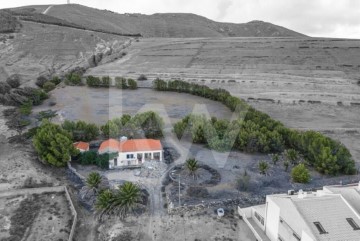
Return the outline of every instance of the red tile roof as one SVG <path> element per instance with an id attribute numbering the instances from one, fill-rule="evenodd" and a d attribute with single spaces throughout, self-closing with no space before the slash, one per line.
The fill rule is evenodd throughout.
<path id="1" fill-rule="evenodd" d="M 119 147 L 119 152 L 127 152 L 146 151 L 151 151 L 162 150 L 162 146 L 160 141 L 159 140 L 149 139 L 133 139 L 131 140 L 121 141 Z"/>
<path id="2" fill-rule="evenodd" d="M 101 152 L 105 151 L 107 149 L 115 150 L 118 151 L 120 142 L 114 139 L 111 139 L 107 140 L 101 143 L 101 144 L 98 151 Z"/>
<path id="3" fill-rule="evenodd" d="M 73 144 L 75 148 L 78 148 L 76 149 L 87 151 L 89 148 L 89 143 L 85 142 L 80 142 L 82 141 L 78 142 L 77 142 Z"/>
<path id="4" fill-rule="evenodd" d="M 101 143 L 100 147 L 99 148 L 99 152 L 103 152 L 107 149 L 116 150 L 120 152 L 126 152 L 147 151 L 151 151 L 162 150 L 162 146 L 160 141 L 159 140 L 149 139 L 134 139 L 130 140 L 122 141 L 121 142 L 114 139 L 110 139 Z"/>

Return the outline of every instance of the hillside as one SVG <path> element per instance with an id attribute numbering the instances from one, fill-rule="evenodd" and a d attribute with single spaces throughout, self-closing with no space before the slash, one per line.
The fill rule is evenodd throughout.
<path id="1" fill-rule="evenodd" d="M 105 10 L 101 10 L 75 4 L 55 5 L 46 11 L 46 15 L 54 17 L 88 29 L 102 30 L 107 32 L 125 34 L 140 34 L 145 37 L 238 37 L 304 37 L 304 35 L 282 27 L 273 24 L 260 21 L 254 21 L 247 23 L 240 24 L 228 23 L 219 23 L 194 14 L 180 13 L 162 13 L 150 15 L 138 14 L 120 14 Z M 35 6 L 25 7 L 36 9 L 39 13 L 44 11 L 44 5 L 40 8 Z"/>

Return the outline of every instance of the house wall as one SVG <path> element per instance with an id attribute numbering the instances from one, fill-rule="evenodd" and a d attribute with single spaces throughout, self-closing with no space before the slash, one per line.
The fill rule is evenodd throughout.
<path id="1" fill-rule="evenodd" d="M 146 160 L 150 160 L 154 159 L 154 155 L 157 154 L 159 155 L 159 161 L 163 161 L 163 151 L 161 150 L 156 150 L 156 151 L 136 152 L 119 152 L 119 154 L 117 158 L 117 164 L 115 167 L 115 160 L 112 160 L 108 163 L 110 164 L 110 168 L 116 167 L 127 166 L 131 165 L 131 166 L 135 165 L 140 165 Z M 139 162 L 138 158 L 138 154 L 140 154 L 142 157 L 142 161 Z M 149 158 L 145 159 L 145 154 L 148 153 L 149 153 Z M 133 158 L 128 158 L 128 155 L 133 155 Z"/>
<path id="2" fill-rule="evenodd" d="M 265 232 L 271 241 L 278 241 L 279 222 L 280 214 L 280 209 L 271 199 L 267 198 L 266 201 L 267 209 L 266 207 L 265 228 L 266 226 Z"/>

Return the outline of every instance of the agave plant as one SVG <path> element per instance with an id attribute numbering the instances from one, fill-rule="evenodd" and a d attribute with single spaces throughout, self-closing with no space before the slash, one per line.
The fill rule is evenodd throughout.
<path id="1" fill-rule="evenodd" d="M 268 171 L 269 167 L 268 163 L 264 161 L 260 161 L 258 165 L 260 174 L 265 175 L 266 175 L 267 171 Z"/>
<path id="2" fill-rule="evenodd" d="M 194 179 L 196 179 L 196 173 L 199 167 L 197 160 L 196 160 L 192 158 L 186 161 L 186 167 L 188 170 L 190 175 L 193 176 Z"/>
<path id="3" fill-rule="evenodd" d="M 100 212 L 100 218 L 105 214 L 109 214 L 113 213 L 117 215 L 123 219 L 129 214 L 134 212 L 138 208 L 143 207 L 142 200 L 142 193 L 140 188 L 136 184 L 129 182 L 127 182 L 121 186 L 117 192 L 113 192 L 109 190 L 106 190 L 100 193 L 97 200 L 96 207 Z"/>
<path id="4" fill-rule="evenodd" d="M 91 172 L 88 176 L 86 180 L 86 184 L 89 189 L 97 190 L 98 189 L 100 184 L 102 180 L 102 178 L 98 172 Z"/>

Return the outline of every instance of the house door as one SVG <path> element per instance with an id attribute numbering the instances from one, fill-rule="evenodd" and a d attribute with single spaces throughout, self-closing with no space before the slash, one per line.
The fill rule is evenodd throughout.
<path id="1" fill-rule="evenodd" d="M 114 158 L 114 166 L 118 166 L 117 162 L 117 158 Z"/>

